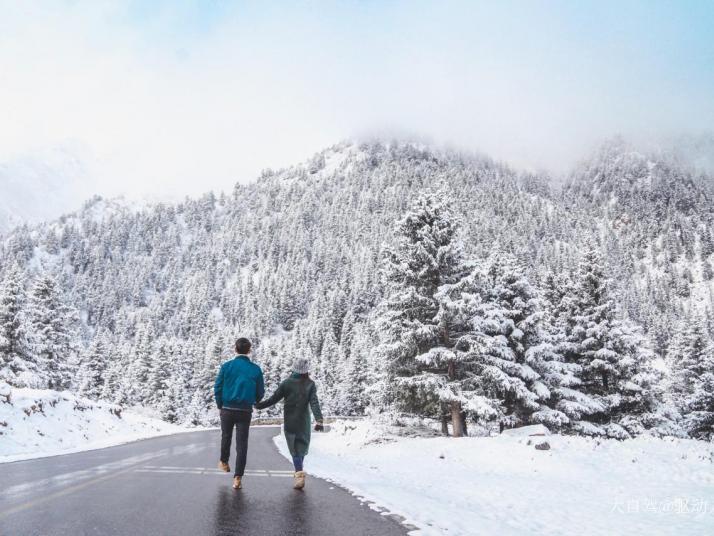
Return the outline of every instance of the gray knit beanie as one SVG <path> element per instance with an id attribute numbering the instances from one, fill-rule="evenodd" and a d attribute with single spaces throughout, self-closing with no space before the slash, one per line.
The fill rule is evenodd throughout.
<path id="1" fill-rule="evenodd" d="M 292 371 L 299 374 L 303 374 L 308 373 L 309 367 L 309 363 L 307 359 L 301 357 L 294 359 L 292 367 Z"/>

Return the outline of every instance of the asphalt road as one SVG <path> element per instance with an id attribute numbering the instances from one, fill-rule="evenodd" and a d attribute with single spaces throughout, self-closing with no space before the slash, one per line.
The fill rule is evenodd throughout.
<path id="1" fill-rule="evenodd" d="M 201 431 L 141 441 L 125 445 L 87 452 L 12 463 L 0 464 L 0 536 L 103 535 L 160 536 L 245 535 L 386 536 L 407 534 L 407 530 L 396 521 L 374 511 L 337 486 L 308 475 L 305 492 L 292 490 L 292 465 L 277 452 L 271 438 L 279 432 L 277 427 L 252 427 L 250 434 L 250 447 L 243 490 L 231 489 L 232 475 L 217 471 L 220 431 Z M 306 459 L 306 470 L 309 474 L 310 455 Z"/>

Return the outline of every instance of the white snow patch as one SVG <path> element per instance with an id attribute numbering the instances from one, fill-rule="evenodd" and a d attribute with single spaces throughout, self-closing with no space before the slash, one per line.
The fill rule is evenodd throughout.
<path id="1" fill-rule="evenodd" d="M 120 407 L 112 404 L 80 398 L 68 392 L 59 392 L 48 390 L 9 388 L 0 393 L 0 463 L 96 449 L 152 437 L 196 430 L 175 425 L 130 411 L 122 411 Z"/>
<path id="2" fill-rule="evenodd" d="M 325 155 L 325 165 L 322 171 L 323 174 L 332 174 L 343 167 L 349 156 L 353 156 L 355 153 L 354 147 L 350 145 L 345 146 L 341 146 L 334 148 Z"/>
<path id="3" fill-rule="evenodd" d="M 422 438 L 397 437 L 371 421 L 336 422 L 328 434 L 315 433 L 305 465 L 308 473 L 339 483 L 357 495 L 403 517 L 429 535 L 571 535 L 575 530 L 579 535 L 648 534 L 714 534 L 714 444 L 690 440 L 644 437 L 623 441 L 553 435 L 547 437 L 551 450 L 540 451 L 533 448 L 540 438 L 516 437 Z M 289 457 L 283 436 L 276 436 L 275 441 L 282 454 Z"/>
<path id="4" fill-rule="evenodd" d="M 541 424 L 537 424 L 535 425 L 522 426 L 520 427 L 511 429 L 507 429 L 502 432 L 502 436 L 503 435 L 514 437 L 542 436 L 551 435 L 547 427 Z"/>
<path id="5" fill-rule="evenodd" d="M 224 315 L 221 309 L 217 307 L 213 307 L 209 314 L 210 318 L 216 322 L 220 322 L 224 320 Z"/>

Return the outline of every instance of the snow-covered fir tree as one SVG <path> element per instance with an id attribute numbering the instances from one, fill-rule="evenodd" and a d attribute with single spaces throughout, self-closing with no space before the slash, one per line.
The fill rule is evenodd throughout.
<path id="1" fill-rule="evenodd" d="M 472 321 L 475 331 L 483 333 L 488 344 L 478 353 L 478 369 L 484 389 L 491 398 L 500 401 L 499 421 L 503 427 L 512 427 L 538 421 L 559 428 L 567 418 L 560 411 L 549 407 L 548 403 L 554 396 L 550 389 L 569 384 L 561 377 L 567 370 L 557 359 L 546 333 L 541 326 L 544 315 L 543 306 L 536 289 L 526 277 L 523 269 L 515 258 L 497 249 L 491 256 L 480 283 L 483 295 L 482 304 Z"/>
<path id="2" fill-rule="evenodd" d="M 29 294 L 27 308 L 27 319 L 30 336 L 32 354 L 37 370 L 36 374 L 40 385 L 51 389 L 60 390 L 67 388 L 72 381 L 75 370 L 76 344 L 76 330 L 79 319 L 75 310 L 65 304 L 56 280 L 52 276 L 44 274 L 37 278 Z"/>
<path id="3" fill-rule="evenodd" d="M 481 415 L 494 412 L 476 390 L 469 361 L 472 357 L 470 342 L 463 338 L 470 335 L 463 312 L 466 303 L 474 299 L 468 292 L 471 268 L 464 258 L 458 220 L 450 207 L 455 201 L 443 191 L 426 191 L 418 197 L 405 217 L 399 222 L 396 244 L 386 250 L 384 272 L 387 288 L 387 296 L 377 324 L 384 339 L 379 349 L 385 361 L 384 387 L 387 402 L 400 410 L 439 418 L 446 408 L 451 418 L 454 436 L 463 435 L 465 410 Z"/>
<path id="4" fill-rule="evenodd" d="M 707 335 L 704 319 L 698 316 L 682 322 L 668 350 L 667 358 L 671 371 L 668 393 L 682 416 L 682 422 L 687 432 L 694 437 L 708 439 L 714 438 L 714 345 Z"/>
<path id="5" fill-rule="evenodd" d="M 169 396 L 169 386 L 172 382 L 172 360 L 174 359 L 173 350 L 171 343 L 167 337 L 161 336 L 152 344 L 151 355 L 152 359 L 147 381 L 150 392 L 145 398 L 154 407 L 166 407 L 171 405 L 165 401 Z"/>
<path id="6" fill-rule="evenodd" d="M 362 324 L 352 333 L 350 341 L 351 345 L 341 373 L 339 384 L 338 413 L 346 415 L 360 415 L 364 413 L 370 402 L 370 398 L 367 391 L 376 379 L 373 368 L 372 355 L 373 348 L 376 337 L 369 324 Z"/>
<path id="7" fill-rule="evenodd" d="M 582 390 L 582 367 L 572 359 L 568 359 L 569 352 L 572 347 L 567 341 L 573 309 L 573 281 L 567 272 L 555 273 L 550 271 L 545 278 L 542 294 L 545 306 L 539 332 L 539 343 L 525 350 L 543 365 L 541 375 L 543 383 L 547 386 L 550 392 L 548 407 L 539 409 L 533 416 L 533 420 L 547 425 L 552 429 L 567 429 L 574 422 L 580 421 L 586 416 L 602 410 L 602 405 L 591 396 Z"/>
<path id="8" fill-rule="evenodd" d="M 134 344 L 130 354 L 131 364 L 131 368 L 129 372 L 131 379 L 129 386 L 130 400 L 134 403 L 141 401 L 151 401 L 156 394 L 153 390 L 150 381 L 152 374 L 155 333 L 151 325 L 147 324 L 140 327 L 135 337 Z"/>
<path id="9" fill-rule="evenodd" d="M 581 391 L 590 396 L 601 406 L 599 410 L 584 416 L 584 421 L 575 422 L 574 426 L 585 432 L 602 433 L 621 439 L 642 432 L 657 403 L 653 386 L 658 380 L 651 365 L 652 355 L 646 340 L 640 330 L 620 314 L 612 298 L 608 280 L 601 256 L 596 248 L 590 246 L 583 255 L 576 275 L 570 322 L 565 343 L 567 359 L 581 366 Z"/>
<path id="10" fill-rule="evenodd" d="M 7 272 L 0 283 L 0 379 L 15 385 L 33 385 L 36 381 L 38 370 L 36 361 L 28 343 L 27 325 L 23 321 L 23 308 L 25 297 L 23 273 L 18 266 L 13 266 Z"/>
<path id="11" fill-rule="evenodd" d="M 688 400 L 686 416 L 684 420 L 684 424 L 685 428 L 690 435 L 695 438 L 710 441 L 714 438 L 714 351 L 710 350 L 706 371 L 695 386 L 694 392 Z"/>
<path id="12" fill-rule="evenodd" d="M 108 343 L 105 334 L 98 334 L 86 350 L 82 353 L 77 381 L 78 385 L 78 393 L 83 396 L 96 400 L 102 397 L 105 387 L 105 374 L 107 370 L 106 358 L 107 360 Z"/>

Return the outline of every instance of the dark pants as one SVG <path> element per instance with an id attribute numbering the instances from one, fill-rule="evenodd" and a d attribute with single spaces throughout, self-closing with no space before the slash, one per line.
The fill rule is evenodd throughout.
<path id="1" fill-rule="evenodd" d="M 294 456 L 292 457 L 295 471 L 298 472 L 303 471 L 303 465 L 304 457 L 302 456 Z"/>
<path id="2" fill-rule="evenodd" d="M 235 476 L 243 476 L 245 468 L 248 448 L 249 430 L 251 419 L 252 411 L 229 410 L 223 409 L 220 411 L 221 427 L 221 452 L 220 461 L 227 463 L 229 461 L 232 436 L 234 425 L 236 432 L 236 453 Z"/>

